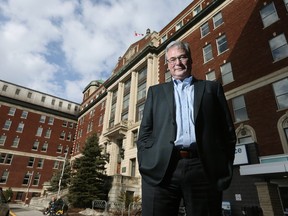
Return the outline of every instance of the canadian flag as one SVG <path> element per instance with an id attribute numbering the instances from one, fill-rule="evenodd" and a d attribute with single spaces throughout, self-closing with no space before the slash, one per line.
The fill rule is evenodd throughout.
<path id="1" fill-rule="evenodd" d="M 138 33 L 135 31 L 134 34 L 136 36 L 144 36 L 144 34 Z"/>

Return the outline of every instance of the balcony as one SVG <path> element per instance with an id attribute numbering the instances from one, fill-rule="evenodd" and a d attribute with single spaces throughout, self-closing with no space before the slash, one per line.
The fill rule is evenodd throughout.
<path id="1" fill-rule="evenodd" d="M 125 135 L 126 137 L 126 133 L 128 129 L 128 121 L 126 120 L 124 121 L 122 121 L 116 124 L 109 128 L 108 129 L 106 133 L 104 133 L 104 136 L 109 138 L 112 139 L 112 138 L 116 139 L 120 139 L 124 137 Z"/>

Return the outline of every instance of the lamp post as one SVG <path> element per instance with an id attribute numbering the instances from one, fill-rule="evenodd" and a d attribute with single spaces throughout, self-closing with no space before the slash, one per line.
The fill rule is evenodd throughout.
<path id="1" fill-rule="evenodd" d="M 58 184 L 58 189 L 57 198 L 60 198 L 61 184 L 65 168 L 67 156 L 68 154 L 68 150 L 65 154 L 65 155 L 64 159 L 59 157 L 56 157 L 62 159 L 61 161 L 63 161 L 63 164 L 61 173 Z"/>
<path id="2" fill-rule="evenodd" d="M 34 172 L 33 170 L 32 173 L 28 172 L 27 175 L 29 175 L 28 183 L 27 190 L 25 197 L 24 204 L 25 202 L 25 205 L 28 200 L 28 198 L 29 190 L 31 185 Z M 27 204 L 28 205 L 29 205 L 29 201 Z"/>

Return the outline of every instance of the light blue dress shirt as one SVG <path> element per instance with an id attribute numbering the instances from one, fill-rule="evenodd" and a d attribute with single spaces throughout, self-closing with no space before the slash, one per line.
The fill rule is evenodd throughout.
<path id="1" fill-rule="evenodd" d="M 194 85 L 191 85 L 192 77 L 193 76 L 190 76 L 182 81 L 180 80 L 174 80 L 173 78 L 174 86 L 174 94 L 176 106 L 176 115 L 177 131 L 175 143 L 176 147 L 178 145 L 188 146 L 187 147 L 194 142 L 196 142 L 195 131 L 195 123 L 193 115 L 194 111 L 193 105 L 194 101 Z"/>

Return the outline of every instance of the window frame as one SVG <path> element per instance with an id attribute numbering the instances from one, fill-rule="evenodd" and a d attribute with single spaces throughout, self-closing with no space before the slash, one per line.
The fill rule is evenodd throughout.
<path id="1" fill-rule="evenodd" d="M 279 20 L 279 17 L 277 11 L 275 7 L 274 2 L 271 2 L 271 3 L 264 5 L 265 6 L 259 11 L 261 18 L 264 28 L 265 28 L 271 25 Z M 264 10 L 268 8 L 269 7 L 272 6 L 273 11 L 269 12 L 270 13 L 264 16 Z M 272 17 L 273 19 L 270 18 Z"/>
<path id="2" fill-rule="evenodd" d="M 287 40 L 283 32 L 282 34 L 280 34 L 270 40 L 269 39 L 269 44 L 271 52 L 274 62 L 275 62 L 279 61 L 288 57 L 288 47 Z M 279 44 L 279 39 L 282 42 L 280 43 Z M 281 50 L 280 52 L 278 51 Z M 280 53 L 281 55 L 278 54 Z"/>
<path id="3" fill-rule="evenodd" d="M 206 63 L 212 60 L 213 59 L 213 55 L 212 46 L 210 43 L 208 44 L 203 47 L 203 55 L 204 63 Z"/>
<path id="4" fill-rule="evenodd" d="M 245 121 L 249 119 L 247 111 L 247 108 L 245 100 L 244 95 L 241 95 L 234 98 L 232 98 L 232 105 L 233 109 L 234 117 L 235 122 L 240 122 Z M 238 114 L 236 113 L 240 113 L 240 115 Z M 235 103 L 237 102 L 238 104 Z M 244 119 L 243 117 L 244 115 Z M 236 101 L 237 100 L 239 101 Z"/>

